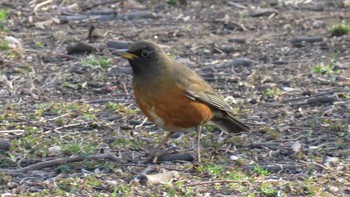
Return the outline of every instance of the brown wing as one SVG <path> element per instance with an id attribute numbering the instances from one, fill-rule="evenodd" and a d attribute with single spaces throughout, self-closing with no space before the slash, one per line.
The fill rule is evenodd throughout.
<path id="1" fill-rule="evenodd" d="M 216 93 L 214 89 L 204 80 L 197 74 L 192 70 L 184 65 L 175 62 L 174 72 L 178 86 L 184 90 L 187 97 L 191 99 L 200 101 L 208 105 L 212 108 L 213 112 L 213 117 L 211 121 L 217 125 L 221 129 L 228 132 L 233 132 L 250 131 L 249 127 L 235 118 L 232 112 L 232 107 L 226 103 L 222 97 Z"/>
<path id="2" fill-rule="evenodd" d="M 230 112 L 232 111 L 232 107 L 225 102 L 222 96 L 218 95 L 214 89 L 204 80 L 196 73 L 185 65 L 179 63 L 175 63 L 174 69 L 176 80 L 178 84 L 185 92 L 187 97 L 191 99 L 198 100 L 209 105 L 210 106 L 215 109 Z"/>

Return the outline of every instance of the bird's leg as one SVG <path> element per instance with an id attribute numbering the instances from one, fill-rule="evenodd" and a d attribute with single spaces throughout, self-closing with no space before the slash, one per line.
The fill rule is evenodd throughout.
<path id="1" fill-rule="evenodd" d="M 196 146 L 197 150 L 197 154 L 198 162 L 201 163 L 201 159 L 200 148 L 200 144 L 201 130 L 201 126 L 197 126 L 195 127 L 196 133 L 196 138 L 197 148 Z"/>
<path id="2" fill-rule="evenodd" d="M 143 161 L 142 162 L 142 163 L 146 163 L 150 161 L 158 152 L 161 148 L 169 139 L 173 133 L 172 131 L 169 131 L 162 139 L 158 144 L 156 148 L 154 149 L 153 150 L 147 158 Z"/>

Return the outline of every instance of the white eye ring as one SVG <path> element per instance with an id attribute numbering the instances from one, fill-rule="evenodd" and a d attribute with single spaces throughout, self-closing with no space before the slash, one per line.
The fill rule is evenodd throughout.
<path id="1" fill-rule="evenodd" d="M 144 57 L 148 57 L 152 52 L 153 51 L 143 50 L 141 52 L 141 56 Z"/>

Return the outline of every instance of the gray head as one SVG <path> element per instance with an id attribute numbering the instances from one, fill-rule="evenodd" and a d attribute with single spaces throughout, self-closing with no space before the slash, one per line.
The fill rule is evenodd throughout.
<path id="1" fill-rule="evenodd" d="M 133 70 L 135 76 L 136 75 L 158 70 L 163 64 L 169 58 L 162 49 L 161 47 L 154 43 L 150 41 L 140 41 L 131 45 L 131 46 L 127 52 L 122 55 L 122 57 L 128 59 L 129 62 Z"/>

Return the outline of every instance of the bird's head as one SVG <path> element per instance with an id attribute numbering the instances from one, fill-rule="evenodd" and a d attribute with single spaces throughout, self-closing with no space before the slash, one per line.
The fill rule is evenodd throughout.
<path id="1" fill-rule="evenodd" d="M 163 65 L 165 60 L 166 62 L 169 58 L 167 55 L 160 46 L 152 42 L 148 41 L 140 41 L 131 45 L 131 46 L 128 51 L 122 54 L 122 57 L 128 60 L 133 70 L 134 74 L 137 74 L 145 72 L 150 71 L 156 70 Z"/>

